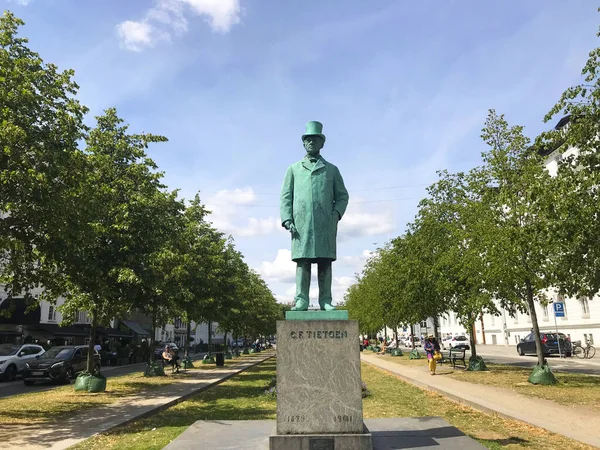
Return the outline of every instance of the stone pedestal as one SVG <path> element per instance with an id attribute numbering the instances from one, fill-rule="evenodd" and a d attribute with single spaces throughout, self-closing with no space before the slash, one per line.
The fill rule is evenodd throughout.
<path id="1" fill-rule="evenodd" d="M 277 422 L 276 433 L 270 437 L 270 450 L 290 449 L 299 450 L 372 450 L 371 436 L 363 425 L 358 321 L 344 320 L 287 320 L 277 322 Z"/>

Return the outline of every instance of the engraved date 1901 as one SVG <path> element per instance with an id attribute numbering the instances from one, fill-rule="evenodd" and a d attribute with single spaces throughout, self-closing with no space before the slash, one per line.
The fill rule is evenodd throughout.
<path id="1" fill-rule="evenodd" d="M 304 415 L 289 415 L 291 416 L 287 416 L 287 422 L 298 423 L 305 422 L 306 418 Z"/>
<path id="2" fill-rule="evenodd" d="M 333 416 L 334 422 L 338 423 L 345 422 L 351 422 L 353 421 L 353 417 L 350 415 L 335 415 L 337 416 Z"/>

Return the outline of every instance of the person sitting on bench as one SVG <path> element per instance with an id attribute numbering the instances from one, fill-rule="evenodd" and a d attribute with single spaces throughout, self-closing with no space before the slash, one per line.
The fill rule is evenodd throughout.
<path id="1" fill-rule="evenodd" d="M 179 359 L 178 355 L 176 354 L 170 346 L 166 346 L 164 351 L 162 355 L 163 359 L 172 365 L 172 369 L 173 369 L 175 373 L 179 373 L 180 365 L 178 361 Z"/>

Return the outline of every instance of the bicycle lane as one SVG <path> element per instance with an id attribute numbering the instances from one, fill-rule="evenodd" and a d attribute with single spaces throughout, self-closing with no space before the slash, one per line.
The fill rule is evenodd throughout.
<path id="1" fill-rule="evenodd" d="M 497 414 L 506 418 L 515 419 L 579 441 L 600 448 L 600 413 L 590 408 L 580 407 L 568 407 L 546 400 L 527 397 L 510 390 L 493 386 L 481 385 L 461 381 L 442 376 L 430 376 L 426 367 L 414 367 L 406 366 L 389 361 L 376 356 L 362 353 L 360 357 L 362 361 L 392 373 L 404 380 L 421 388 L 434 391 L 457 402 L 462 403 L 489 414 Z"/>

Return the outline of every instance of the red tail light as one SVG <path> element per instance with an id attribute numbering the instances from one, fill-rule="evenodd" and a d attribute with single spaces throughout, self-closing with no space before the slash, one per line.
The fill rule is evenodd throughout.
<path id="1" fill-rule="evenodd" d="M 544 334 L 544 336 L 541 341 L 543 344 L 546 344 L 547 340 L 548 340 L 546 336 Z"/>

